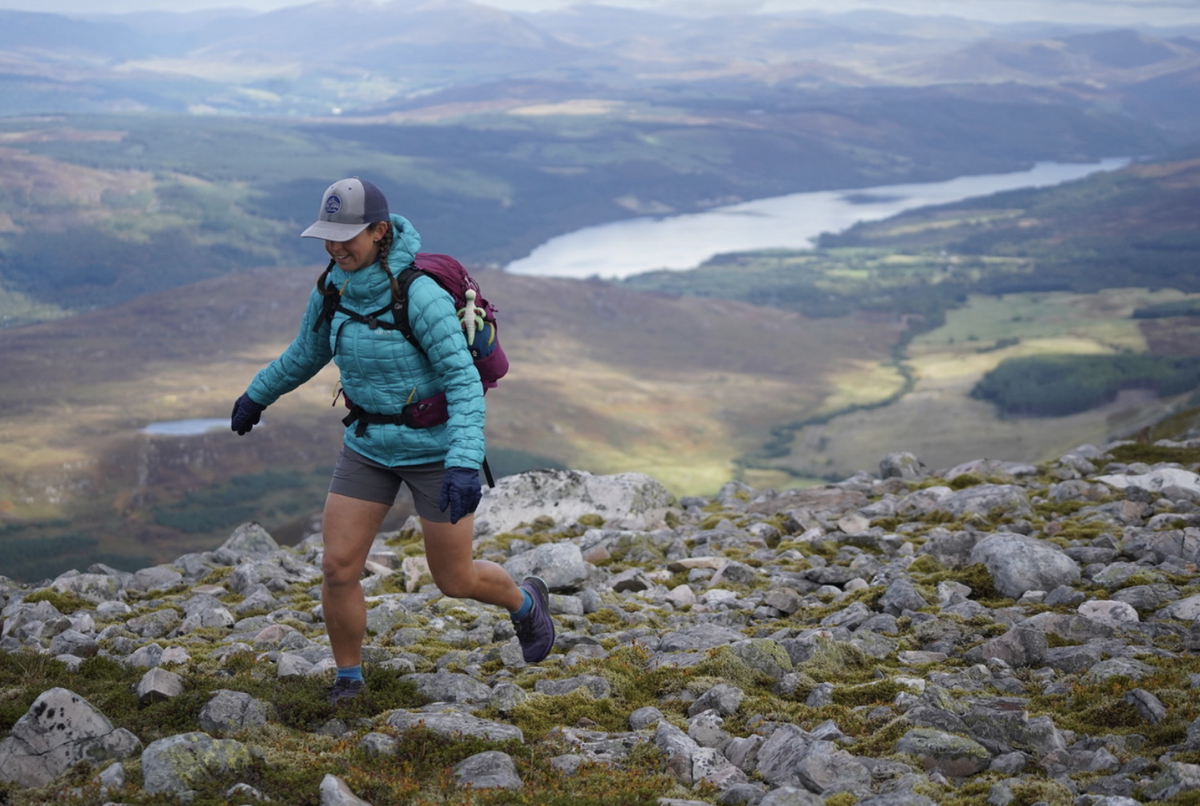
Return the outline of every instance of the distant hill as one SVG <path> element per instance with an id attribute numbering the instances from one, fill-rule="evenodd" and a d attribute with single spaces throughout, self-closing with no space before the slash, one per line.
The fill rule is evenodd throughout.
<path id="1" fill-rule="evenodd" d="M 106 305 L 219 274 L 313 259 L 321 247 L 295 237 L 312 217 L 320 191 L 340 175 L 372 177 L 416 225 L 428 248 L 482 264 L 507 264 L 555 235 L 653 210 L 686 214 L 722 204 L 795 192 L 944 179 L 961 174 L 1011 171 L 1040 159 L 1090 159 L 1109 154 L 1154 153 L 1173 144 L 1161 131 L 1121 115 L 1095 112 L 1035 90 L 985 89 L 965 99 L 957 88 L 842 91 L 837 101 L 802 103 L 780 89 L 758 98 L 742 94 L 745 84 L 726 79 L 690 96 L 657 101 L 648 87 L 615 96 L 585 83 L 533 82 L 454 88 L 400 104 L 375 106 L 375 117 L 284 120 L 225 116 L 136 115 L 0 118 L 0 301 L 13 292 L 71 311 Z"/>
<path id="2" fill-rule="evenodd" d="M 1197 52 L 1182 44 L 1145 35 L 1133 30 L 1117 30 L 1055 39 L 1016 41 L 992 38 L 975 43 L 952 54 L 938 56 L 901 71 L 902 75 L 923 81 L 980 81 L 984 82 L 1015 81 L 1030 83 L 1059 84 L 1065 82 L 1088 81 L 1095 86 L 1128 86 L 1143 81 L 1197 67 Z"/>
<path id="3" fill-rule="evenodd" d="M 340 407 L 330 408 L 336 372 L 332 367 L 266 411 L 263 427 L 242 438 L 224 428 L 194 437 L 151 436 L 140 431 L 151 423 L 196 418 L 228 419 L 231 403 L 293 337 L 319 266 L 267 269 L 212 279 L 57 322 L 0 331 L 0 374 L 27 382 L 0 385 L 0 431 L 7 447 L 0 459 L 0 555 L 6 542 L 70 538 L 84 521 L 94 541 L 78 548 L 109 559 L 121 554 L 166 559 L 210 545 L 239 521 L 255 518 L 286 534 L 304 528 L 321 504 L 341 436 Z M 477 276 L 501 313 L 504 342 L 513 370 L 488 397 L 488 452 L 498 474 L 545 466 L 570 466 L 606 473 L 640 468 L 683 492 L 718 488 L 733 473 L 737 457 L 769 436 L 770 425 L 817 406 L 836 367 L 885 357 L 897 334 L 884 317 L 848 317 L 836 323 L 765 310 L 742 303 L 686 298 L 667 300 L 594 282 L 531 278 L 483 270 Z M 820 350 L 780 350 L 779 344 L 821 344 Z"/>
<path id="4" fill-rule="evenodd" d="M 1194 159 L 1136 164 L 1120 171 L 1097 175 L 1053 188 L 1012 191 L 903 214 L 885 222 L 860 224 L 843 233 L 823 236 L 819 242 L 825 247 L 882 246 L 895 249 L 943 250 L 955 255 L 1009 258 L 1010 264 L 977 281 L 975 288 L 992 294 L 1044 290 L 1096 291 L 1129 286 L 1200 291 L 1200 236 L 1195 223 L 1200 204 L 1200 160 Z"/>
<path id="5" fill-rule="evenodd" d="M 782 250 L 722 255 L 691 271 L 649 273 L 625 279 L 623 286 L 652 293 L 744 300 L 836 321 L 850 315 L 890 315 L 898 333 L 891 357 L 868 370 L 860 366 L 830 378 L 836 389 L 814 412 L 775 424 L 767 441 L 739 461 L 747 473 L 785 470 L 796 475 L 840 476 L 869 466 L 877 454 L 909 444 L 928 462 L 947 465 L 971 450 L 1014 461 L 1032 461 L 1083 442 L 1125 437 L 1150 428 L 1166 437 L 1191 427 L 1200 417 L 1194 410 L 1182 427 L 1166 426 L 1200 403 L 1195 356 L 1200 326 L 1200 237 L 1194 224 L 1200 205 L 1200 160 L 1185 159 L 1141 164 L 1049 188 L 1008 192 L 914 211 L 821 237 L 816 252 Z"/>

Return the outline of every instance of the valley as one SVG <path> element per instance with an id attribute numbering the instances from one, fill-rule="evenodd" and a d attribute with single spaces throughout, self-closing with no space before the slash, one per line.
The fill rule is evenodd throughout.
<path id="1" fill-rule="evenodd" d="M 470 265 L 499 309 L 512 373 L 488 399 L 489 457 L 499 474 L 546 466 L 651 473 L 677 494 L 710 494 L 734 477 L 761 488 L 806 485 L 873 468 L 887 451 L 911 450 L 933 468 L 980 456 L 1030 461 L 1157 424 L 1167 415 L 1186 432 L 1192 396 L 1123 389 L 1105 404 L 1063 417 L 1012 417 L 971 394 L 1007 360 L 1057 354 L 1189 356 L 1200 319 L 1189 309 L 1135 319 L 1146 307 L 1197 299 L 1200 111 L 1193 88 L 1200 69 L 1200 29 L 1103 30 L 1092 26 L 1001 26 L 960 19 L 881 14 L 684 18 L 591 6 L 523 16 L 465 3 L 392 4 L 368 14 L 356 6 L 333 15 L 328 3 L 261 15 L 133 16 L 100 20 L 0 11 L 0 373 L 0 575 L 37 578 L 98 562 L 136 568 L 216 546 L 237 523 L 256 518 L 285 542 L 312 530 L 341 435 L 332 368 L 270 409 L 263 426 L 244 439 L 224 430 L 186 437 L 142 433 L 150 422 L 224 417 L 253 374 L 290 341 L 324 253 L 295 236 L 312 218 L 316 195 L 337 176 L 373 177 L 422 234 L 424 250 L 452 253 Z M 640 215 L 675 216 L 784 194 L 921 182 L 1026 169 L 1041 161 L 1090 162 L 1127 154 L 1147 156 L 1119 172 L 1046 190 L 1017 191 L 913 212 L 822 236 L 815 251 L 726 252 L 691 270 L 637 275 L 620 282 L 523 277 L 499 270 L 555 236 Z M 357 49 L 328 48 L 328 34 L 348 27 L 370 33 Z M 397 528 L 410 511 L 402 500 L 388 527 Z"/>

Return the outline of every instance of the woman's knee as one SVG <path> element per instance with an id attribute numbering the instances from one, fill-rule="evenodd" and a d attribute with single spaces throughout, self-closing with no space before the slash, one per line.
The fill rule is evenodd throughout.
<path id="1" fill-rule="evenodd" d="M 345 557 L 326 551 L 323 556 L 321 565 L 324 583 L 331 585 L 347 585 L 355 583 L 361 579 L 363 568 L 362 564 L 356 562 L 353 558 Z"/>

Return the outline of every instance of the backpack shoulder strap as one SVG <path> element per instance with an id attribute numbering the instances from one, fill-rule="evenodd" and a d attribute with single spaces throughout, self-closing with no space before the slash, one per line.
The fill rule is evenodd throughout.
<path id="1" fill-rule="evenodd" d="M 424 354 L 424 350 L 412 332 L 408 312 L 408 290 L 414 280 L 424 273 L 414 265 L 411 264 L 401 271 L 397 279 L 397 284 L 393 287 L 394 303 L 393 319 L 395 323 L 395 328 L 404 336 L 406 340 Z"/>

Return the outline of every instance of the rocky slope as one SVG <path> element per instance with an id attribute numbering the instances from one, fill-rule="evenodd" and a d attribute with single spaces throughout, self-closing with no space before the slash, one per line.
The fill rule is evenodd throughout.
<path id="1" fill-rule="evenodd" d="M 559 635 L 555 651 L 543 664 L 525 665 L 505 613 L 467 601 L 446 599 L 428 581 L 415 524 L 378 537 L 364 581 L 369 595 L 368 695 L 335 712 L 321 698 L 333 668 L 318 601 L 320 536 L 283 548 L 255 523 L 240 527 L 221 548 L 130 574 L 99 566 L 35 586 L 0 583 L 0 803 L 252 804 L 526 803 L 615 804 L 947 804 L 1123 806 L 1154 801 L 1193 803 L 1200 789 L 1200 727 L 1195 652 L 1199 646 L 1200 442 L 1086 446 L 1041 467 L 985 460 L 930 474 L 912 454 L 889 454 L 878 471 L 819 488 L 781 492 L 728 483 L 715 498 L 673 499 L 649 476 L 550 471 L 508 477 L 488 493 L 477 517 L 477 555 L 501 561 L 515 577 L 538 573 L 551 586 Z"/>

